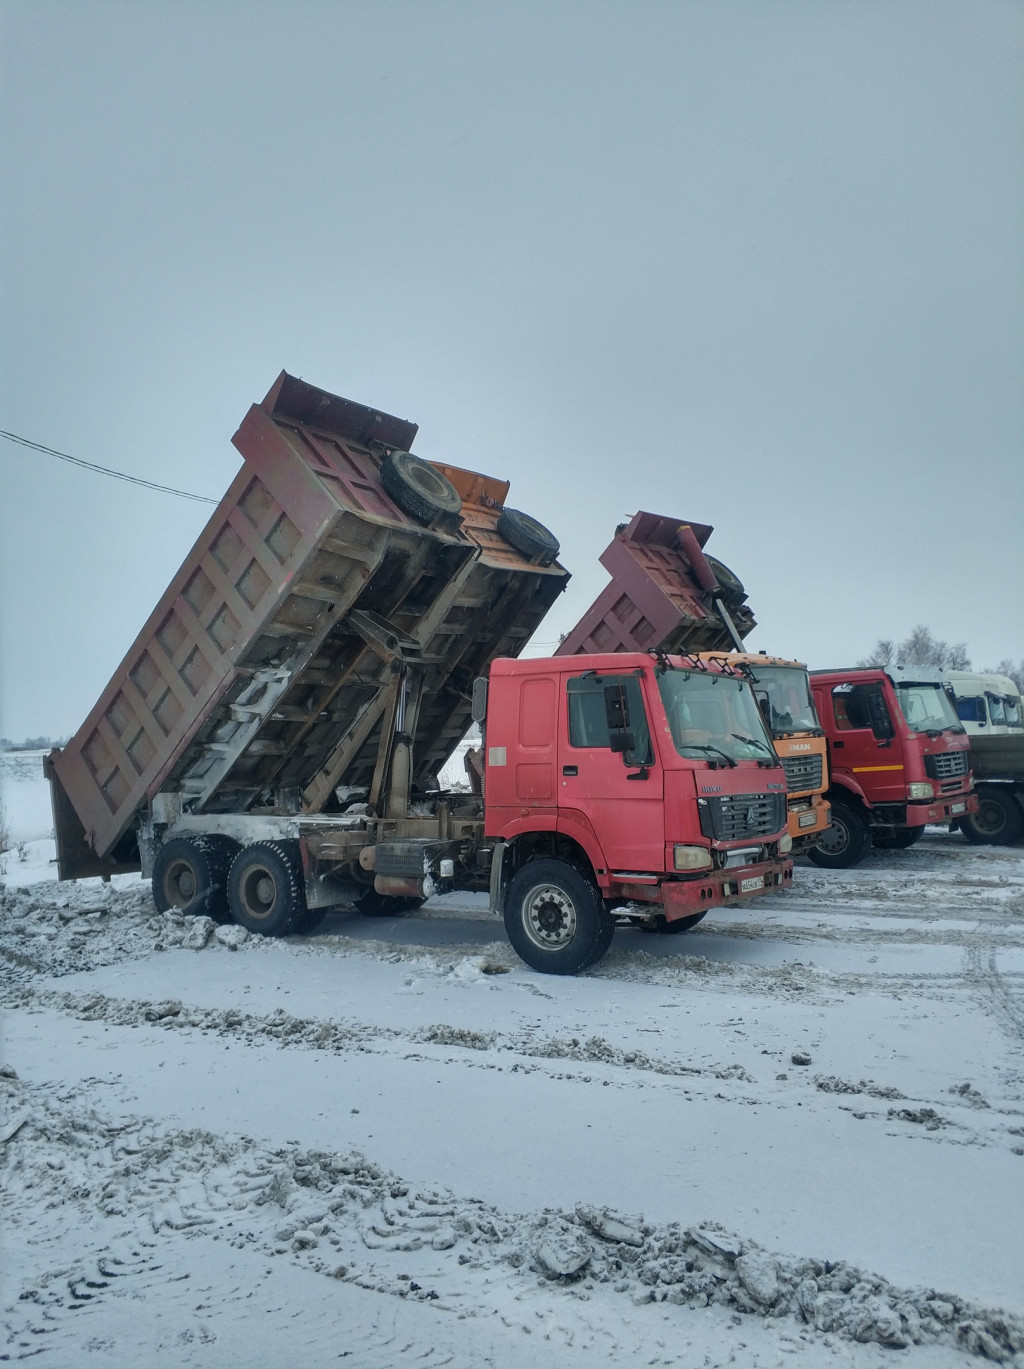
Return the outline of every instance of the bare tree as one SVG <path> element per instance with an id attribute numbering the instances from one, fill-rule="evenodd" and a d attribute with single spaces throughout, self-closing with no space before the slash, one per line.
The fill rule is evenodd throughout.
<path id="1" fill-rule="evenodd" d="M 1017 665 L 1009 658 L 1004 658 L 993 668 L 984 672 L 1006 676 L 1012 680 L 1020 692 L 1024 695 L 1024 658 Z"/>
<path id="2" fill-rule="evenodd" d="M 950 644 L 935 638 L 930 629 L 922 624 L 918 624 L 907 639 L 897 645 L 889 639 L 879 639 L 874 649 L 868 656 L 857 663 L 861 667 L 883 668 L 891 664 L 929 666 L 941 669 L 971 670 L 971 666 L 965 642 Z"/>
<path id="3" fill-rule="evenodd" d="M 863 667 L 884 668 L 893 663 L 896 651 L 895 643 L 891 640 L 885 639 L 878 639 L 874 648 L 868 656 L 858 661 L 856 665 Z"/>

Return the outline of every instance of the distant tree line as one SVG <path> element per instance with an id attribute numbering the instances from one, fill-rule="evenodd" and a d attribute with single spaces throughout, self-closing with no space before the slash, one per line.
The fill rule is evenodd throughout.
<path id="1" fill-rule="evenodd" d="M 891 665 L 907 665 L 930 666 L 947 670 L 973 670 L 965 643 L 948 643 L 935 637 L 929 628 L 918 624 L 904 641 L 898 643 L 890 639 L 878 639 L 874 648 L 868 656 L 857 662 L 858 666 L 881 668 Z M 1024 694 L 1024 659 L 1016 663 L 1009 658 L 1004 658 L 997 665 L 986 667 L 981 673 L 1008 676 Z"/>
<path id="2" fill-rule="evenodd" d="M 17 742 L 5 737 L 0 739 L 0 752 L 47 749 L 53 746 L 62 745 L 66 738 L 51 739 L 49 736 L 28 737 L 22 741 Z"/>

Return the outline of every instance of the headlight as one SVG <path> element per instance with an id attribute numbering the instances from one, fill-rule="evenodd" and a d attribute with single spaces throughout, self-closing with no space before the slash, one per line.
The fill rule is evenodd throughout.
<path id="1" fill-rule="evenodd" d="M 908 798 L 912 800 L 919 799 L 930 799 L 934 797 L 934 789 L 931 783 L 927 782 L 911 782 L 908 786 Z"/>
<path id="2" fill-rule="evenodd" d="M 786 834 L 779 839 L 778 846 L 779 854 L 788 854 L 792 849 L 792 839 L 790 835 Z"/>
<path id="3" fill-rule="evenodd" d="M 710 851 L 705 847 L 677 844 L 674 848 L 674 869 L 682 871 L 689 871 L 711 868 L 712 862 Z"/>

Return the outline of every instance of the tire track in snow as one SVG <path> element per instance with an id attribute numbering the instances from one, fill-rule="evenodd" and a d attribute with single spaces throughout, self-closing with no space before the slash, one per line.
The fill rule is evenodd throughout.
<path id="1" fill-rule="evenodd" d="M 1002 975 L 997 966 L 997 952 L 994 948 L 972 947 L 966 949 L 966 974 L 982 1001 L 1007 1033 L 1019 1044 L 1024 1044 L 1024 974 Z"/>
<path id="2" fill-rule="evenodd" d="M 496 1309 L 512 1331 L 568 1324 L 579 1364 L 599 1337 L 587 1329 L 588 1312 L 620 1306 L 641 1332 L 663 1315 L 711 1307 L 794 1331 L 892 1347 L 928 1345 L 1004 1362 L 1024 1344 L 1024 1320 L 934 1289 L 905 1290 L 842 1261 L 776 1254 L 715 1224 L 658 1223 L 583 1203 L 568 1211 L 512 1213 L 447 1190 L 418 1190 L 357 1152 L 335 1153 L 217 1135 L 200 1129 L 173 1131 L 145 1118 L 113 1124 L 95 1110 L 56 1100 L 46 1087 L 28 1088 L 8 1075 L 2 1087 L 31 1117 L 0 1151 L 5 1214 L 14 1242 L 44 1244 L 60 1262 L 41 1274 L 38 1255 L 5 1288 L 9 1354 L 20 1359 L 92 1338 L 98 1354 L 114 1317 L 117 1280 L 145 1306 L 160 1288 L 159 1315 L 167 1326 L 166 1363 L 203 1364 L 202 1350 L 254 1292 L 260 1319 L 293 1314 L 272 1275 L 275 1266 L 385 1298 L 396 1332 L 388 1342 L 388 1314 L 375 1315 L 349 1346 L 342 1323 L 332 1353 L 369 1369 L 402 1363 L 407 1351 L 421 1365 L 461 1369 L 486 1362 L 487 1327 Z M 537 1368 L 566 1363 L 563 1343 L 544 1351 L 538 1338 L 524 1356 Z M 459 1326 L 431 1343 L 431 1312 L 454 1314 Z M 243 1268 L 259 1258 L 265 1273 L 241 1295 Z M 607 1347 L 620 1363 L 636 1362 L 624 1335 Z M 406 1335 L 398 1308 L 419 1308 L 415 1335 Z M 65 1240 L 72 1212 L 80 1214 L 76 1245 Z M 223 1293 L 226 1269 L 240 1294 Z"/>

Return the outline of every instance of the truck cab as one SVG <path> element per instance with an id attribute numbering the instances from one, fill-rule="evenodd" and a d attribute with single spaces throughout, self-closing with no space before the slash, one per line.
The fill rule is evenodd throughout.
<path id="1" fill-rule="evenodd" d="M 871 843 L 882 849 L 904 849 L 919 839 L 928 823 L 950 822 L 976 810 L 969 742 L 937 670 L 927 667 L 892 667 L 810 672 L 818 715 L 828 738 L 832 827 L 808 853 L 813 863 L 826 868 L 845 868 L 859 862 Z"/>
<path id="2" fill-rule="evenodd" d="M 956 712 L 969 737 L 999 735 L 1012 735 L 1024 732 L 1024 714 L 1020 692 L 1010 677 L 994 674 L 951 670 L 944 673 L 944 678 L 953 694 Z"/>
<path id="3" fill-rule="evenodd" d="M 791 882 L 785 776 L 746 678 L 739 670 L 689 657 L 628 652 L 524 660 L 496 660 L 490 669 L 484 725 L 485 835 L 495 846 L 491 869 L 491 907 L 503 913 L 508 937 L 521 957 L 536 968 L 567 973 L 597 960 L 609 946 L 617 914 L 660 929 L 682 930 L 699 922 L 712 907 L 737 904 Z"/>
<path id="4" fill-rule="evenodd" d="M 968 839 L 977 844 L 1006 845 L 1018 843 L 1024 835 L 1024 708 L 1019 690 L 1012 679 L 998 674 L 948 671 L 944 677 L 953 695 L 956 710 L 970 742 L 978 805 L 978 811 L 961 816 L 956 824 Z"/>
<path id="5" fill-rule="evenodd" d="M 806 664 L 761 653 L 700 653 L 701 659 L 726 662 L 746 672 L 786 775 L 788 824 L 794 855 L 817 844 L 820 836 L 830 825 L 830 806 L 824 795 L 829 783 L 825 733 L 818 720 Z"/>

